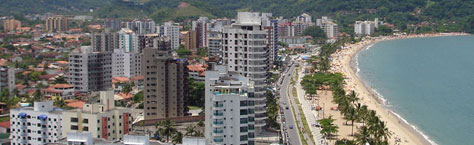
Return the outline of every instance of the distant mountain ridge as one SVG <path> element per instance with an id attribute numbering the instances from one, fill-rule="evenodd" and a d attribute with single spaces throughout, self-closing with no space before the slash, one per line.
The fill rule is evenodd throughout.
<path id="1" fill-rule="evenodd" d="M 17 14 L 42 13 L 48 12 L 62 14 L 91 14 L 97 17 L 115 17 L 124 18 L 149 17 L 160 22 L 169 20 L 191 18 L 200 16 L 217 17 L 234 17 L 237 11 L 251 11 L 272 12 L 276 16 L 293 17 L 305 12 L 314 16 L 318 16 L 328 15 L 334 17 L 344 26 L 351 24 L 356 20 L 372 19 L 376 17 L 383 18 L 387 21 L 403 29 L 409 24 L 420 24 L 425 21 L 431 22 L 436 28 L 454 31 L 452 27 L 440 28 L 441 27 L 446 27 L 436 23 L 448 24 L 466 29 L 473 29 L 474 15 L 474 0 L 352 0 L 348 1 L 334 0 L 74 0 L 72 3 L 71 0 L 0 0 L 0 15 Z M 186 8 L 178 8 L 182 1 L 188 4 Z M 89 13 L 91 9 L 95 12 Z"/>

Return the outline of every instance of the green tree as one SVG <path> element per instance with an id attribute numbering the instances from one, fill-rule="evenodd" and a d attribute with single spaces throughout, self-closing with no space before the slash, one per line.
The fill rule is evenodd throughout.
<path id="1" fill-rule="evenodd" d="M 344 119 L 350 121 L 351 121 L 351 125 L 352 129 L 351 131 L 351 135 L 354 135 L 353 129 L 354 127 L 354 122 L 357 118 L 357 114 L 355 108 L 352 107 L 347 113 L 347 114 L 344 115 Z"/>
<path id="2" fill-rule="evenodd" d="M 267 125 L 271 127 L 277 128 L 278 129 L 280 127 L 278 122 L 277 120 L 279 107 L 277 103 L 277 101 L 274 96 L 272 92 L 270 91 L 268 91 L 265 93 L 266 97 L 266 102 L 267 106 L 266 110 L 267 114 Z"/>
<path id="3" fill-rule="evenodd" d="M 170 119 L 166 119 L 165 121 L 158 122 L 155 126 L 157 129 L 158 127 L 157 133 L 161 136 L 166 136 L 166 142 L 169 142 L 170 137 L 172 137 L 177 131 L 174 127 L 174 121 L 173 123 Z"/>
<path id="4" fill-rule="evenodd" d="M 194 136 L 195 132 L 196 132 L 195 127 L 196 126 L 191 125 L 189 126 L 185 129 L 186 131 L 185 136 Z"/>
<path id="5" fill-rule="evenodd" d="M 198 48 L 196 54 L 200 56 L 201 57 L 209 56 L 208 55 L 208 48 L 204 47 L 205 48 Z"/>
<path id="6" fill-rule="evenodd" d="M 68 84 L 68 83 L 65 77 L 64 76 L 60 76 L 56 78 L 52 83 L 53 84 Z"/>
<path id="7" fill-rule="evenodd" d="M 143 91 L 138 92 L 137 95 L 136 93 L 132 99 L 134 102 L 135 103 L 139 103 L 143 101 L 144 94 Z"/>
<path id="8" fill-rule="evenodd" d="M 172 138 L 172 142 L 175 144 L 179 144 L 182 143 L 183 135 L 181 132 L 178 132 L 174 133 L 174 134 Z"/>
<path id="9" fill-rule="evenodd" d="M 310 36 L 314 38 L 312 39 L 316 41 L 314 42 L 320 43 L 324 43 L 327 38 L 327 36 L 325 32 L 318 26 L 309 26 L 311 27 L 307 27 L 303 33 L 303 35 Z"/>
<path id="10" fill-rule="evenodd" d="M 331 139 L 332 138 L 332 134 L 334 134 L 338 132 L 338 126 L 334 125 L 334 121 L 336 121 L 331 117 L 333 116 L 328 116 L 330 117 L 319 120 L 318 121 L 322 128 L 320 132 L 322 133 L 320 134 L 324 134 L 327 138 Z"/>
<path id="11" fill-rule="evenodd" d="M 359 145 L 363 145 L 367 143 L 371 144 L 375 144 L 374 143 L 370 136 L 370 133 L 367 127 L 366 126 L 362 126 L 359 130 L 359 132 L 355 134 L 355 143 Z"/>
<path id="12" fill-rule="evenodd" d="M 201 82 L 197 82 L 192 79 L 189 79 L 189 86 L 190 94 L 189 105 L 193 106 L 204 107 L 205 88 L 205 84 Z"/>
<path id="13" fill-rule="evenodd" d="M 66 105 L 65 101 L 61 98 L 59 97 L 57 97 L 54 101 L 54 105 L 60 108 L 64 108 Z"/>
<path id="14" fill-rule="evenodd" d="M 176 51 L 179 57 L 183 58 L 188 56 L 192 54 L 192 51 L 187 49 L 177 49 Z"/>
<path id="15" fill-rule="evenodd" d="M 130 83 L 127 83 L 123 86 L 122 91 L 122 92 L 128 94 L 132 91 L 133 87 Z"/>

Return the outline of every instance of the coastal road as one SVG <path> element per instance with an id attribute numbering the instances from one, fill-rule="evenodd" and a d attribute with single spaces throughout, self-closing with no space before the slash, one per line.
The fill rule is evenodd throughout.
<path id="1" fill-rule="evenodd" d="M 293 109 L 290 105 L 288 93 L 288 88 L 290 84 L 290 77 L 288 76 L 289 72 L 291 74 L 295 71 L 295 67 L 292 65 L 287 73 L 283 71 L 282 75 L 284 75 L 284 79 L 282 84 L 280 86 L 280 105 L 281 105 L 280 109 L 283 110 L 283 114 L 284 118 L 282 118 L 282 120 L 284 119 L 284 123 L 282 123 L 282 128 L 283 126 L 286 131 L 290 142 L 290 145 L 301 145 L 300 138 L 299 134 L 298 133 L 297 127 L 294 116 L 292 110 Z M 290 127 L 291 126 L 294 128 L 290 129 Z M 285 108 L 288 107 L 288 109 Z"/>

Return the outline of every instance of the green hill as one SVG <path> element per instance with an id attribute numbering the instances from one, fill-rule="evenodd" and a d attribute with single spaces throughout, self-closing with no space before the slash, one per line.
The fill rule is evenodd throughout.
<path id="1" fill-rule="evenodd" d="M 69 0 L 0 0 L 0 14 L 4 15 L 13 14 L 43 13 L 48 12 L 66 14 L 87 14 L 90 9 L 94 10 L 93 15 L 97 17 L 116 17 L 125 18 L 150 17 L 159 22 L 170 20 L 176 20 L 178 21 L 189 18 L 197 18 L 198 16 L 219 17 L 234 17 L 237 11 L 249 11 L 272 12 L 276 16 L 283 16 L 287 18 L 293 17 L 305 12 L 317 17 L 328 15 L 336 19 L 342 26 L 343 30 L 350 30 L 350 27 L 355 20 L 359 20 L 372 19 L 377 17 L 395 25 L 399 29 L 408 31 L 414 28 L 409 28 L 408 26 L 422 27 L 422 30 L 435 31 L 461 31 L 474 32 L 474 0 L 343 0 L 345 1 L 337 0 L 74 0 L 74 3 Z M 183 8 L 177 8 L 183 1 L 190 5 Z"/>

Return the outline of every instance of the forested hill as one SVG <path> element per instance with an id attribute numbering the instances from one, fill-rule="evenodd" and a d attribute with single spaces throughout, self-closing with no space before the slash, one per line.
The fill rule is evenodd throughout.
<path id="1" fill-rule="evenodd" d="M 314 16 L 318 16 L 328 15 L 334 17 L 338 22 L 344 26 L 351 24 L 356 20 L 372 19 L 376 17 L 382 18 L 402 29 L 406 29 L 407 24 L 422 24 L 430 27 L 426 28 L 427 29 L 458 31 L 462 29 L 472 32 L 474 28 L 474 0 L 0 0 L 0 15 L 15 14 L 42 13 L 48 12 L 66 14 L 88 14 L 89 10 L 93 9 L 92 15 L 99 17 L 119 17 L 123 18 L 140 17 L 150 17 L 158 21 L 164 21 L 172 19 L 179 20 L 196 17 L 202 15 L 210 17 L 234 17 L 237 11 L 249 11 L 272 12 L 276 16 L 292 17 L 300 14 L 306 12 Z M 187 3 L 185 6 L 180 5 L 182 1 Z"/>

